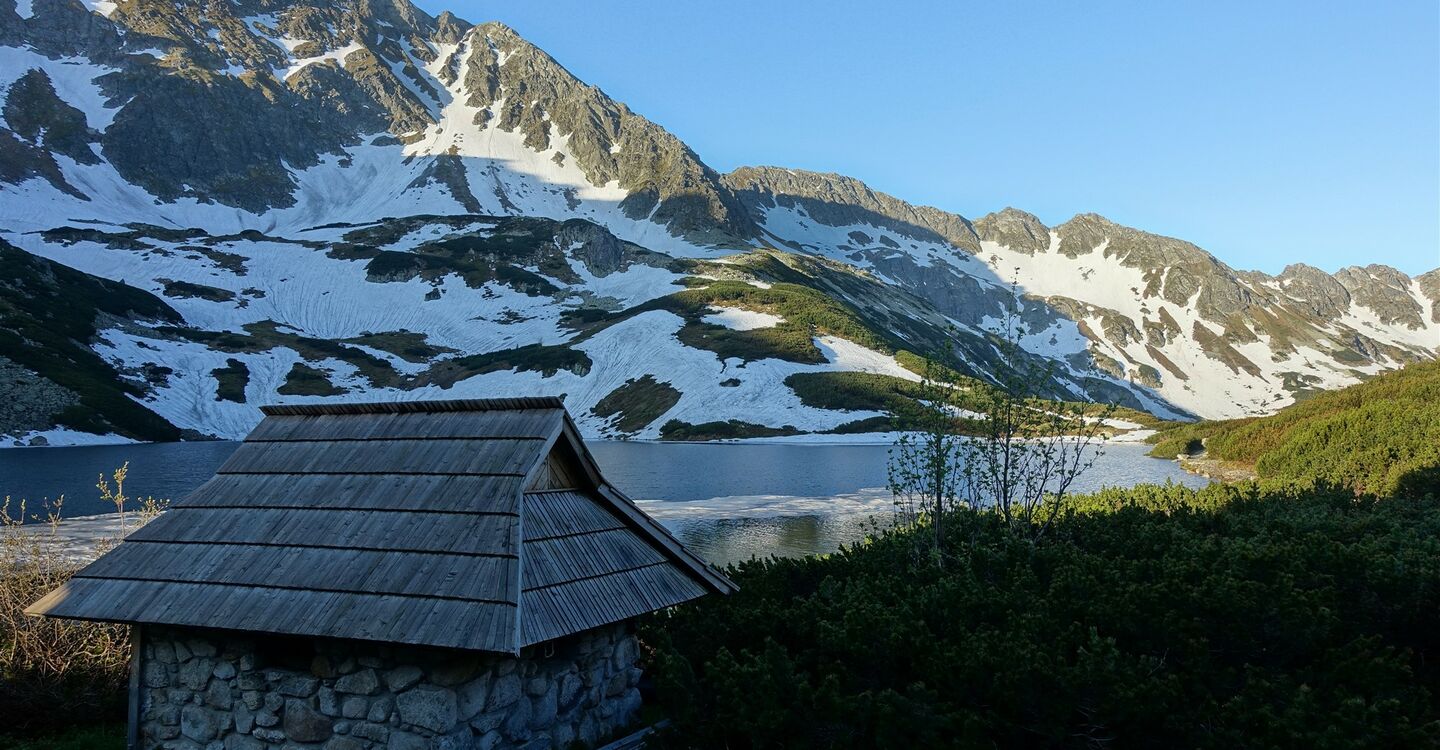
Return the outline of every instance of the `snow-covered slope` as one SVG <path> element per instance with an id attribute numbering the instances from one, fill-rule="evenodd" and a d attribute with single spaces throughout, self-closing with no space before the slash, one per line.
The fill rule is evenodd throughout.
<path id="1" fill-rule="evenodd" d="M 1053 229 L 1012 208 L 973 222 L 874 192 L 850 178 L 780 169 L 745 168 L 725 177 L 751 208 L 764 237 L 775 244 L 848 262 L 926 299 L 963 329 L 986 329 L 999 317 L 1013 287 L 1026 296 L 1027 350 L 1062 361 L 1076 371 L 1097 369 L 1136 388 L 1142 401 L 1148 393 L 1200 416 L 1223 418 L 1270 413 L 1310 390 L 1337 388 L 1440 352 L 1440 319 L 1435 316 L 1436 297 L 1424 283 L 1385 266 L 1352 267 L 1332 276 L 1309 266 L 1293 265 L 1278 277 L 1235 271 L 1194 245 L 1121 226 L 1095 215 L 1082 215 Z"/>
<path id="2" fill-rule="evenodd" d="M 856 371 L 913 379 L 896 354 L 953 348 L 956 366 L 984 379 L 997 353 L 987 339 L 1015 283 L 1025 295 L 1026 349 L 1057 364 L 1051 393 L 1116 401 L 1164 416 L 1230 416 L 1274 410 L 1308 389 L 1332 387 L 1435 353 L 1440 344 L 1439 283 L 1376 266 L 1331 275 L 1300 265 L 1275 278 L 1233 271 L 1196 247 L 1083 216 L 1053 229 L 1010 209 L 977 221 L 876 193 L 852 178 L 755 168 L 720 176 L 674 136 L 585 83 L 502 24 L 471 25 L 447 13 L 434 18 L 405 2 L 131 0 L 109 5 L 37 0 L 14 13 L 0 0 L 0 237 L 32 256 L 83 272 L 71 288 L 125 289 L 149 314 L 103 308 L 82 329 L 118 391 L 168 424 L 148 427 L 64 377 L 63 357 L 29 359 L 0 350 L 0 362 L 38 385 L 24 415 L 0 411 L 0 435 L 73 443 L 89 432 L 127 438 L 242 435 L 259 419 L 258 404 L 298 400 L 424 398 L 560 393 L 589 433 L 655 439 L 669 426 L 720 423 L 756 433 L 829 430 L 880 415 L 807 406 L 785 380 L 805 372 Z M 0 333 L 34 323 L 19 313 L 0 319 Z M 65 405 L 71 411 L 37 419 L 35 403 Z"/>

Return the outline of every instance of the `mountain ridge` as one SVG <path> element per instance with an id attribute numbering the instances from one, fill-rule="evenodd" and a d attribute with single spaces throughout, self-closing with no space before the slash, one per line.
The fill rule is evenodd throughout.
<path id="1" fill-rule="evenodd" d="M 1233 269 L 1197 246 L 1082 213 L 1053 227 L 1014 207 L 973 219 L 878 192 L 856 178 L 775 167 L 744 167 L 721 174 L 672 134 L 584 81 L 502 23 L 470 24 L 447 12 L 433 18 L 404 0 L 331 3 L 252 0 L 218 3 L 131 0 L 92 11 L 76 0 L 34 0 L 25 18 L 11 0 L 0 0 L 0 236 L 32 254 L 104 279 L 129 280 L 175 307 L 184 325 L 96 332 L 90 345 L 113 361 L 146 406 L 188 434 L 236 435 L 259 417 L 254 404 L 272 400 L 438 396 L 426 381 L 469 392 L 565 391 L 584 412 L 632 382 L 667 386 L 682 394 L 638 431 L 636 416 L 590 414 L 581 425 L 593 434 L 655 438 L 666 422 L 736 421 L 764 429 L 825 430 L 878 415 L 811 409 L 782 383 L 797 368 L 821 367 L 915 377 L 893 358 L 952 344 L 957 367 L 984 380 L 998 363 L 993 330 L 1015 290 L 1022 294 L 1026 354 L 1055 364 L 1048 391 L 1067 397 L 1112 400 L 1169 417 L 1259 414 L 1301 396 L 1436 354 L 1440 346 L 1440 268 L 1413 279 L 1389 267 L 1346 268 L 1334 275 L 1295 264 L 1276 276 Z M 795 325 L 775 310 L 815 321 L 795 300 L 824 298 L 859 323 Z M 129 375 L 168 358 L 182 364 L 173 375 L 141 383 Z M 710 309 L 678 304 L 682 290 L 708 287 Z M 0 417 L 0 434 L 22 435 Z"/>

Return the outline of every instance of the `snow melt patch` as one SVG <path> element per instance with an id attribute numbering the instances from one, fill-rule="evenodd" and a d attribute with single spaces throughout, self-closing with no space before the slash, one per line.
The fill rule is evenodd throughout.
<path id="1" fill-rule="evenodd" d="M 345 59 L 351 54 L 362 50 L 363 46 L 356 41 L 343 47 L 326 52 L 314 57 L 299 59 L 292 58 L 291 65 L 281 70 L 276 71 L 282 80 L 286 80 L 312 64 L 322 64 L 328 61 L 334 61 L 343 68 Z"/>
<path id="2" fill-rule="evenodd" d="M 82 0 L 88 9 L 105 17 L 110 18 L 118 8 L 118 3 L 107 0 Z"/>
<path id="3" fill-rule="evenodd" d="M 39 447 L 43 446 L 60 447 L 103 445 L 133 444 L 138 441 L 112 433 L 101 435 L 77 431 L 61 427 L 57 427 L 47 430 L 29 432 L 19 436 L 0 435 L 0 447 Z"/>
<path id="4" fill-rule="evenodd" d="M 921 377 L 900 365 L 893 357 L 845 339 L 831 336 L 814 338 L 814 342 L 834 369 L 887 375 L 914 382 L 919 382 Z"/>
<path id="5" fill-rule="evenodd" d="M 732 307 L 719 307 L 713 306 L 709 308 L 712 312 L 702 318 L 702 322 L 739 331 L 753 330 L 773 327 L 785 321 L 784 317 L 768 313 Z"/>
<path id="6" fill-rule="evenodd" d="M 0 95 L 7 94 L 11 85 L 31 70 L 40 69 L 49 77 L 58 97 L 83 113 L 89 126 L 103 132 L 112 122 L 118 109 L 108 107 L 108 99 L 94 82 L 99 77 L 117 70 L 79 57 L 47 58 L 30 48 L 0 47 Z"/>

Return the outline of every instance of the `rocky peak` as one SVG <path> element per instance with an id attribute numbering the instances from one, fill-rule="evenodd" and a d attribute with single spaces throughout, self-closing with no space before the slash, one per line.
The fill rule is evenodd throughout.
<path id="1" fill-rule="evenodd" d="M 961 216 L 928 206 L 917 206 L 871 188 L 861 181 L 841 175 L 762 166 L 738 168 L 724 176 L 724 183 L 740 197 L 757 221 L 761 221 L 767 209 L 779 206 L 792 209 L 799 206 L 812 220 L 831 226 L 866 224 L 884 228 L 921 240 L 945 243 L 974 253 L 979 251 L 979 237 L 969 221 Z"/>
<path id="2" fill-rule="evenodd" d="M 1299 305 L 1323 320 L 1330 321 L 1342 316 L 1350 309 L 1351 299 L 1349 291 L 1334 277 L 1320 269 L 1306 264 L 1293 264 L 1287 266 L 1276 279 L 1290 303 Z"/>
<path id="3" fill-rule="evenodd" d="M 980 239 L 996 243 L 1016 251 L 1031 255 L 1044 252 L 1050 247 L 1050 230 L 1034 215 L 1011 207 L 1007 207 L 1001 211 L 989 214 L 974 222 L 974 227 Z"/>
<path id="4" fill-rule="evenodd" d="M 1409 293 L 1411 279 L 1399 270 L 1381 264 L 1372 264 L 1363 267 L 1353 266 L 1342 269 L 1335 274 L 1335 279 L 1349 291 L 1355 302 L 1371 310 L 1386 324 L 1402 324 L 1413 329 L 1423 327 L 1421 307 Z"/>
<path id="5" fill-rule="evenodd" d="M 476 125 L 486 125 L 493 116 L 499 129 L 524 134 L 526 147 L 545 151 L 563 137 L 566 150 L 595 186 L 616 183 L 630 195 L 620 205 L 631 218 L 648 218 L 676 232 L 702 241 L 733 240 L 755 234 L 743 208 L 720 182 L 720 177 L 678 138 L 606 95 L 600 88 L 581 82 L 554 59 L 503 24 L 492 21 L 475 27 L 463 38 L 469 55 L 454 62 L 470 106 L 481 110 Z"/>

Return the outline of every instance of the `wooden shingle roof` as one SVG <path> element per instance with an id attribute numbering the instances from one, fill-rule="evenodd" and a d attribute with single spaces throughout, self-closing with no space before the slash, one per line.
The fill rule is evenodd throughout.
<path id="1" fill-rule="evenodd" d="M 730 593 L 735 585 L 687 550 L 602 477 L 557 397 L 429 402 L 277 406 L 264 408 L 265 418 L 210 480 L 26 611 L 31 614 L 86 620 L 174 625 L 341 638 L 517 653 L 520 648 L 675 605 L 712 592 Z"/>

